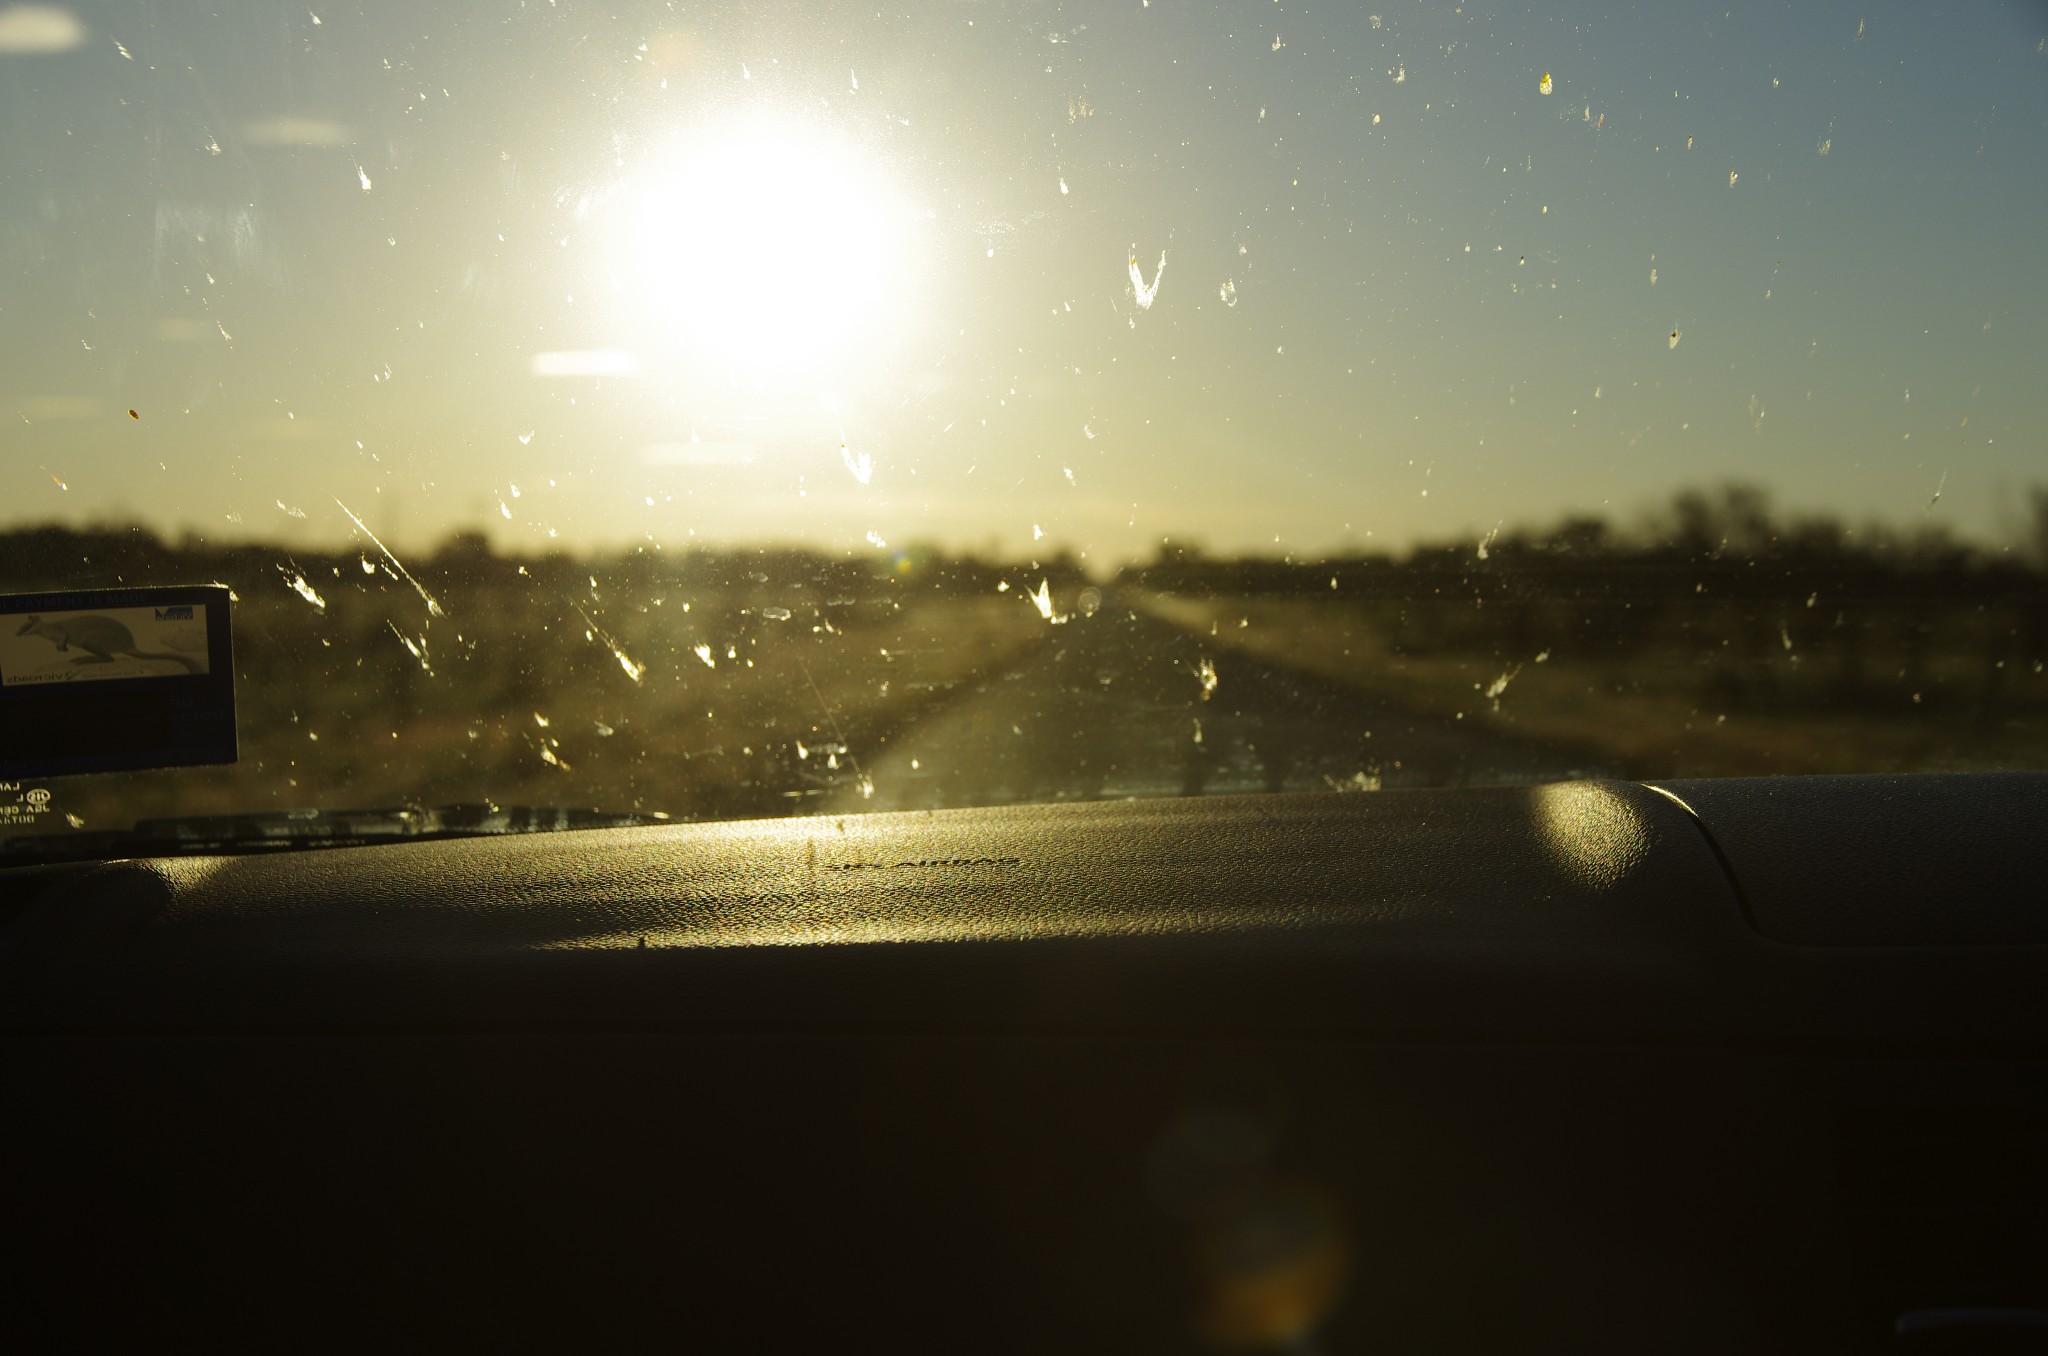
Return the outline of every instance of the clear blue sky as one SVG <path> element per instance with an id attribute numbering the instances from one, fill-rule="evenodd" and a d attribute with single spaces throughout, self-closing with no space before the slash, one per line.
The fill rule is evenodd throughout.
<path id="1" fill-rule="evenodd" d="M 481 527 L 511 547 L 776 538 L 838 548 L 924 539 L 1024 553 L 1043 535 L 1104 560 L 1148 552 L 1162 535 L 1298 551 L 1406 541 L 1596 510 L 1624 517 L 1681 486 L 1741 478 L 1767 485 L 1788 508 L 2010 536 L 2021 488 L 2047 482 L 2048 15 L 2036 4 L 1701 7 L 1372 3 L 926 4 L 857 13 L 844 4 L 312 3 L 0 6 L 0 523 L 137 519 L 164 531 L 309 543 L 349 537 L 343 502 L 396 546 Z"/>

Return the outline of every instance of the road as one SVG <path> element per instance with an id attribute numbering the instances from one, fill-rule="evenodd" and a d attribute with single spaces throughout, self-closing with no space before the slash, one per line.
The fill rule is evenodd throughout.
<path id="1" fill-rule="evenodd" d="M 1118 603 L 1112 594 L 1091 617 L 1079 615 L 1049 631 L 1046 646 L 1012 667 L 983 676 L 876 750 L 855 750 L 873 793 L 863 797 L 853 777 L 805 807 L 812 812 L 920 809 L 1063 800 L 1535 781 L 1594 771 L 1531 743 L 1369 700 L 1319 680 L 1222 649 L 1215 642 Z"/>

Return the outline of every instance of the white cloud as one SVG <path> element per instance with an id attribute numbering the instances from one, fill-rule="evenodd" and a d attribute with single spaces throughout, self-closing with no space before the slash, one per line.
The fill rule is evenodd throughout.
<path id="1" fill-rule="evenodd" d="M 346 146 L 355 139 L 354 132 L 347 125 L 330 120 L 282 115 L 245 122 L 240 130 L 243 138 L 249 145 L 271 147 L 304 147 L 330 149 Z"/>
<path id="2" fill-rule="evenodd" d="M 84 25 L 68 10 L 52 5 L 22 4 L 0 9 L 0 53 L 25 54 L 46 54 L 73 50 L 85 44 L 88 36 Z"/>
<path id="3" fill-rule="evenodd" d="M 753 465 L 756 450 L 752 444 L 737 442 L 707 443 L 691 442 L 651 444 L 642 449 L 642 463 L 653 466 L 714 467 L 741 467 Z"/>
<path id="4" fill-rule="evenodd" d="M 255 438 L 276 442 L 305 442 L 320 436 L 323 432 L 314 420 L 303 420 L 288 416 L 270 416 L 249 421 L 245 426 L 246 433 Z"/>
<path id="5" fill-rule="evenodd" d="M 532 371 L 538 376 L 569 376 L 624 377 L 636 375 L 641 367 L 635 354 L 619 350 L 579 350 L 536 353 L 532 360 Z"/>
<path id="6" fill-rule="evenodd" d="M 99 417 L 103 408 L 100 403 L 86 397 L 73 395 L 47 395 L 25 399 L 19 407 L 20 414 L 31 422 L 84 420 Z"/>

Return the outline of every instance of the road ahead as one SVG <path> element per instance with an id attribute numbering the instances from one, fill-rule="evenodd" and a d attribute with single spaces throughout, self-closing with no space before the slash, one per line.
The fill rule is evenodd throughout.
<path id="1" fill-rule="evenodd" d="M 1214 642 L 1121 604 L 1111 594 L 1092 617 L 1078 615 L 1051 630 L 1045 647 L 1013 667 L 986 675 L 876 750 L 856 750 L 875 791 L 864 800 L 850 784 L 810 804 L 814 811 L 917 809 L 1057 800 L 1529 781 L 1597 770 L 1566 765 L 1564 757 L 1487 730 L 1368 701 L 1319 680 L 1220 649 Z"/>

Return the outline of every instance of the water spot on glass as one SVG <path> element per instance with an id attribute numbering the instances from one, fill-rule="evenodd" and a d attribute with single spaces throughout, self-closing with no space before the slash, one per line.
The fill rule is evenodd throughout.
<path id="1" fill-rule="evenodd" d="M 855 453 L 850 450 L 843 439 L 839 448 L 842 461 L 852 476 L 862 485 L 870 484 L 873 473 L 873 464 L 871 455 L 865 452 Z"/>
<path id="2" fill-rule="evenodd" d="M 1145 281 L 1134 246 L 1128 260 L 1128 272 L 1137 304 L 1142 309 L 1149 309 L 1155 300 L 1163 275 L 1166 259 L 1166 252 L 1162 250 L 1150 285 Z"/>
<path id="3" fill-rule="evenodd" d="M 428 651 L 426 638 L 423 634 L 416 640 L 402 633 L 394 623 L 387 619 L 387 626 L 406 649 L 421 666 L 423 670 L 431 676 L 433 672 Z"/>
<path id="4" fill-rule="evenodd" d="M 1405 83 L 1406 77 L 1405 62 L 1389 71 L 1392 80 L 1396 85 Z"/>
<path id="5" fill-rule="evenodd" d="M 1225 279 L 1219 287 L 1219 300 L 1228 307 L 1234 307 L 1237 303 L 1237 290 L 1233 280 Z"/>
<path id="6" fill-rule="evenodd" d="M 622 670 L 635 683 L 640 682 L 646 671 L 645 666 L 634 662 L 613 637 L 579 606 L 576 610 L 585 622 L 588 635 L 604 644 L 610 651 Z"/>
<path id="7" fill-rule="evenodd" d="M 294 567 L 279 565 L 277 569 L 287 585 L 307 602 L 323 613 L 326 607 L 325 601 L 307 581 L 303 573 Z"/>
<path id="8" fill-rule="evenodd" d="M 778 621 L 787 621 L 791 619 L 793 614 L 789 609 L 777 606 L 762 607 L 759 614 L 766 619 Z"/>
<path id="9" fill-rule="evenodd" d="M 444 610 L 441 605 L 405 568 L 360 517 L 339 500 L 335 499 L 335 503 L 351 521 L 378 549 L 388 563 L 404 581 L 411 585 L 426 605 L 430 615 L 436 617 L 444 616 Z"/>

